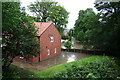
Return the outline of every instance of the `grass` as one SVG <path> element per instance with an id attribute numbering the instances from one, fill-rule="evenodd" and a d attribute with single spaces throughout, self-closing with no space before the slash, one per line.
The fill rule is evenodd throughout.
<path id="1" fill-rule="evenodd" d="M 66 71 L 66 66 L 70 65 L 68 66 L 74 65 L 78 66 L 83 65 L 90 62 L 95 61 L 98 59 L 100 59 L 104 57 L 102 56 L 93 56 L 79 60 L 71 62 L 58 65 L 50 68 L 46 70 L 44 70 L 40 72 L 35 72 L 36 75 L 41 78 L 52 77 L 56 74 L 62 71 Z M 49 74 L 49 75 L 48 76 L 48 74 Z"/>
<path id="2" fill-rule="evenodd" d="M 93 56 L 79 60 L 71 62 L 58 65 L 50 68 L 42 71 L 40 72 L 28 70 L 18 67 L 14 65 L 11 65 L 10 70 L 14 71 L 15 72 L 17 73 L 13 75 L 20 78 L 50 78 L 54 76 L 54 75 L 63 71 L 66 71 L 67 67 L 66 69 L 66 65 L 68 67 L 72 65 L 74 65 L 78 66 L 83 65 L 87 63 L 94 62 L 94 61 L 103 59 L 105 57 L 111 58 L 111 61 L 113 57 L 103 56 Z M 116 61 L 116 63 L 119 63 L 119 61 Z M 118 60 L 117 57 L 116 60 Z M 120 64 L 119 65 L 120 67 Z M 12 76 L 12 73 L 11 74 Z"/>

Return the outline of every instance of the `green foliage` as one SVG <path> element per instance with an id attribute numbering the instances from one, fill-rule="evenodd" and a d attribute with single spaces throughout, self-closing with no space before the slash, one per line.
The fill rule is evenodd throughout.
<path id="1" fill-rule="evenodd" d="M 67 12 L 65 8 L 59 5 L 58 2 L 51 2 L 47 0 L 44 0 L 40 1 L 39 2 L 37 1 L 33 3 L 32 3 L 28 6 L 30 11 L 34 14 L 36 14 L 34 15 L 38 18 L 35 20 L 42 22 L 46 22 L 50 21 L 54 22 L 57 29 L 58 29 L 62 36 L 63 36 L 63 32 L 65 28 L 67 23 L 68 23 L 68 19 L 67 21 L 68 17 L 68 14 L 70 13 Z"/>
<path id="2" fill-rule="evenodd" d="M 69 37 L 67 34 L 66 36 L 64 35 L 63 34 L 62 39 L 66 40 L 70 38 Z"/>
<path id="3" fill-rule="evenodd" d="M 31 19 L 25 12 L 25 8 L 21 8 L 20 5 L 20 3 L 14 2 L 13 3 L 9 2 L 4 2 L 6 3 L 2 3 L 2 44 L 4 44 L 3 48 L 2 49 L 2 53 L 3 68 L 9 68 L 7 67 L 11 64 L 14 57 L 20 55 L 27 55 L 29 54 L 34 55 L 32 54 L 37 55 L 39 52 L 39 42 L 36 37 L 36 32 L 34 24 L 33 25 L 34 20 Z"/>
<path id="4" fill-rule="evenodd" d="M 56 78 L 90 78 L 88 79 L 97 78 L 110 78 L 115 79 L 119 76 L 120 76 L 119 72 L 120 68 L 118 68 L 118 67 L 113 60 L 107 57 L 102 58 L 104 59 L 97 60 L 93 62 L 90 62 L 80 66 L 76 66 L 75 64 L 70 67 L 67 67 L 67 71 L 64 71 L 59 73 L 54 76 Z"/>
<path id="5" fill-rule="evenodd" d="M 98 19 L 102 19 L 101 20 L 99 24 L 101 25 L 97 28 L 95 29 L 99 31 L 97 32 L 97 31 L 93 33 L 96 33 L 96 34 L 91 41 L 93 42 L 93 40 L 95 45 L 97 45 L 94 47 L 98 47 L 104 50 L 109 51 L 115 54 L 112 55 L 115 55 L 120 56 L 119 51 L 120 53 L 119 48 L 120 50 L 120 34 L 119 36 L 120 32 L 120 26 L 119 28 L 120 24 L 120 2 L 97 2 L 96 1 L 95 6 L 99 12 L 99 15 L 102 15 L 98 17 L 100 18 Z"/>
<path id="6" fill-rule="evenodd" d="M 10 73 L 7 73 L 3 80 L 6 80 L 6 77 L 8 78 L 11 79 L 10 77 L 7 77 L 8 76 L 10 75 L 14 77 L 16 77 L 12 75 L 15 74 L 17 74 L 15 75 L 20 77 L 12 78 L 12 79 L 12 80 L 15 79 L 31 79 L 35 78 L 34 79 L 38 78 L 42 79 L 40 78 L 46 78 L 44 79 L 50 78 L 54 80 L 54 78 L 58 77 L 57 78 L 57 80 L 59 76 L 61 80 L 62 79 L 64 79 L 58 75 L 62 73 L 64 74 L 65 71 L 69 72 L 71 71 L 68 71 L 69 69 L 73 71 L 74 72 L 71 72 L 76 74 L 72 68 L 76 69 L 74 70 L 81 68 L 82 66 L 82 70 L 86 70 L 84 71 L 83 72 L 81 71 L 83 73 L 89 72 L 87 70 L 90 69 L 88 70 L 92 72 L 87 73 L 86 76 L 88 78 L 96 78 L 96 75 L 98 75 L 93 73 L 95 72 L 91 71 L 96 69 L 92 69 L 95 67 L 97 68 L 100 67 L 100 68 L 96 70 L 101 70 L 100 71 L 105 68 L 106 71 L 107 69 L 107 72 L 111 72 L 109 73 L 111 75 L 116 75 L 117 74 L 117 73 L 113 74 L 111 74 L 110 73 L 114 72 L 116 72 L 117 69 L 119 72 L 118 67 L 114 62 L 115 58 L 111 58 L 107 56 L 90 56 L 92 57 L 85 58 L 80 60 L 67 63 L 65 63 L 55 66 L 39 72 L 37 71 L 32 71 L 17 67 L 18 66 L 11 65 L 9 70 L 7 71 Z M 120 77 L 120 75 L 118 74 L 117 78 L 118 80 Z M 110 70 L 114 69 L 115 67 L 115 70 L 111 71 Z M 98 65 L 102 63 L 103 63 L 102 65 Z M 104 67 L 101 66 L 105 65 L 104 66 Z M 116 78 L 116 76 L 115 76 L 115 80 Z M 119 64 L 119 59 L 118 62 Z M 78 70 L 77 72 L 79 72 Z M 96 72 L 98 71 L 94 71 Z M 75 79 L 77 79 L 76 77 Z M 96 64 L 93 64 L 94 63 Z"/>
<path id="7" fill-rule="evenodd" d="M 84 50 L 87 48 L 83 47 L 79 49 Z"/>
<path id="8" fill-rule="evenodd" d="M 68 41 L 64 43 L 64 45 L 67 49 L 71 49 L 72 44 L 71 41 Z"/>
<path id="9" fill-rule="evenodd" d="M 27 70 L 16 66 L 12 64 L 13 65 L 9 65 L 11 66 L 7 69 L 6 73 L 3 74 L 6 75 L 2 77 L 2 80 L 9 80 L 7 79 L 12 80 L 19 80 L 28 79 L 26 80 L 31 79 L 32 79 L 36 77 L 36 75 L 34 75 L 34 71 Z"/>
<path id="10" fill-rule="evenodd" d="M 5 80 L 10 79 L 15 80 L 20 79 L 20 77 L 17 72 L 11 71 L 9 69 L 9 74 L 8 72 L 3 75 L 6 75 L 2 77 L 2 80 Z"/>
<path id="11" fill-rule="evenodd" d="M 70 29 L 68 33 L 68 37 L 70 41 L 73 37 L 74 35 L 74 30 L 72 29 Z"/>
<path id="12" fill-rule="evenodd" d="M 76 20 L 74 30 L 74 37 L 77 39 L 75 40 L 83 41 L 81 42 L 85 44 L 88 43 L 90 38 L 92 35 L 89 34 L 93 31 L 92 28 L 95 27 L 96 27 L 97 20 L 98 20 L 97 16 L 91 8 L 87 8 L 86 10 L 80 10 L 79 13 L 78 19 Z"/>
<path id="13" fill-rule="evenodd" d="M 85 46 L 89 46 L 90 49 L 97 49 L 101 50 L 106 51 L 110 54 L 108 55 L 113 55 L 120 56 L 120 49 L 119 51 L 120 47 L 120 26 L 119 28 L 120 24 L 120 2 L 97 2 L 96 1 L 95 6 L 99 12 L 98 12 L 97 16 L 91 9 L 81 10 L 79 12 L 79 16 L 75 23 L 74 31 L 75 33 L 75 38 L 80 41 L 83 42 L 83 43 Z M 113 53 L 115 54 L 112 54 Z"/>

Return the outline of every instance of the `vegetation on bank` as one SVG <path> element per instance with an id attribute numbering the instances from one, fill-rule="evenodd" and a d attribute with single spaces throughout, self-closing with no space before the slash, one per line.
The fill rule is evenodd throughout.
<path id="1" fill-rule="evenodd" d="M 95 13 L 92 8 L 88 8 L 85 10 L 80 10 L 78 14 L 78 18 L 75 22 L 75 24 L 72 32 L 72 36 L 77 40 L 82 42 L 83 46 L 86 46 L 86 48 L 93 49 L 101 50 L 103 51 L 107 51 L 108 53 L 109 54 L 115 56 L 120 56 L 120 34 L 119 36 L 120 32 L 120 26 L 119 28 L 120 24 L 120 2 L 95 2 L 95 7 L 98 11 L 98 13 Z"/>
<path id="2" fill-rule="evenodd" d="M 113 78 L 117 79 L 115 78 L 120 78 L 120 73 L 119 75 L 120 67 L 119 61 L 118 59 L 114 57 L 102 56 L 90 56 L 92 57 L 85 58 L 77 61 L 61 64 L 50 68 L 42 71 L 41 72 L 26 70 L 13 65 L 12 64 L 9 70 L 9 73 L 6 73 L 6 77 L 3 77 L 4 79 L 9 78 L 20 78 L 18 79 L 25 78 L 59 78 L 57 77 L 62 78 Z"/>

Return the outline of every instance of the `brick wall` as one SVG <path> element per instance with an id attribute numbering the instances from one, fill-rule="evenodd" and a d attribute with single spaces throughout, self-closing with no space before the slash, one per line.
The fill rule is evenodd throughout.
<path id="1" fill-rule="evenodd" d="M 55 28 L 53 24 L 52 23 L 48 29 L 47 27 L 47 29 L 40 37 L 40 44 L 41 52 L 40 57 L 40 61 L 44 60 L 48 58 L 52 57 L 61 53 L 61 36 L 57 29 Z M 54 38 L 54 42 L 50 42 L 50 37 L 53 36 Z M 46 55 L 48 54 L 48 48 L 50 51 L 50 55 Z M 56 48 L 56 53 L 54 53 L 54 49 Z"/>

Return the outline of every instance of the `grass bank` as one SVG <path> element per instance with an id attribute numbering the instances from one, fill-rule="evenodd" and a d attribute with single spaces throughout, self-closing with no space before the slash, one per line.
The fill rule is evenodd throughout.
<path id="1" fill-rule="evenodd" d="M 90 62 L 95 61 L 99 59 L 103 58 L 103 56 L 93 56 L 79 60 L 71 62 L 58 65 L 50 68 L 46 70 L 44 70 L 40 72 L 35 72 L 36 75 L 41 78 L 41 77 L 44 78 L 48 77 L 52 77 L 56 74 L 62 71 L 66 71 L 66 66 L 70 66 L 74 65 L 78 66 L 83 65 Z"/>
<path id="2" fill-rule="evenodd" d="M 9 73 L 6 74 L 9 79 L 9 77 L 16 78 L 20 78 L 18 79 L 25 78 L 48 78 L 55 77 L 53 76 L 62 72 L 67 72 L 68 68 L 73 68 L 70 66 L 74 65 L 78 67 L 79 66 L 84 66 L 85 68 L 84 64 L 85 66 L 88 62 L 89 63 L 97 61 L 101 61 L 103 59 L 109 58 L 108 64 L 111 62 L 109 61 L 114 61 L 115 66 L 114 69 L 117 70 L 118 70 L 119 66 L 120 66 L 119 61 L 119 59 L 117 58 L 105 56 L 93 56 L 79 60 L 71 62 L 58 65 L 42 71 L 40 72 L 27 70 L 20 68 L 14 65 L 11 65 L 10 70 L 9 68 Z M 111 64 L 110 64 L 111 66 L 113 65 Z M 106 68 L 107 70 L 107 67 Z"/>

